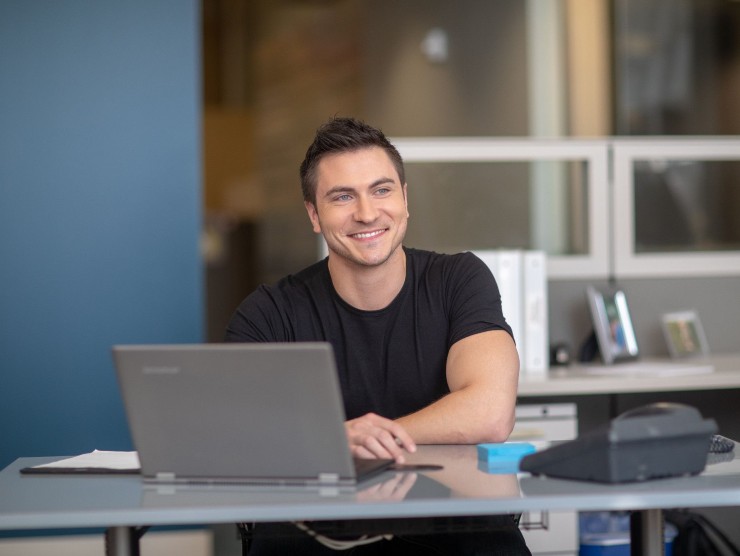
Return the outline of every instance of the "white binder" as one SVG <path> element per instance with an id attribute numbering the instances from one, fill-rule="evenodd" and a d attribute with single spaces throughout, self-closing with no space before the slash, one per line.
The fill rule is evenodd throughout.
<path id="1" fill-rule="evenodd" d="M 503 315 L 511 328 L 517 347 L 521 363 L 523 363 L 525 338 L 522 323 L 522 252 L 518 250 L 502 250 L 478 251 L 474 252 L 491 270 L 496 280 L 501 297 Z"/>
<path id="2" fill-rule="evenodd" d="M 524 251 L 523 258 L 522 316 L 524 335 L 524 354 L 522 358 L 522 368 L 527 377 L 545 376 L 549 368 L 548 325 L 547 268 L 546 254 L 541 251 Z"/>
<path id="3" fill-rule="evenodd" d="M 547 257 L 543 251 L 504 249 L 474 252 L 491 270 L 497 282 L 501 297 L 503 314 L 512 329 L 520 360 L 520 377 L 538 377 L 545 376 L 549 368 L 548 304 L 547 293 Z"/>

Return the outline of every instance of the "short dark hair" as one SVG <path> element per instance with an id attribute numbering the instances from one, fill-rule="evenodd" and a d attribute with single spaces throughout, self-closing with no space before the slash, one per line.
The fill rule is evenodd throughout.
<path id="1" fill-rule="evenodd" d="M 395 167 L 402 185 L 405 183 L 405 172 L 402 158 L 397 150 L 384 135 L 382 131 L 353 118 L 345 118 L 335 117 L 318 128 L 314 140 L 307 150 L 305 157 L 300 167 L 301 186 L 304 200 L 316 205 L 316 170 L 321 159 L 327 155 L 354 151 L 365 148 L 374 147 L 380 147 L 386 152 Z"/>

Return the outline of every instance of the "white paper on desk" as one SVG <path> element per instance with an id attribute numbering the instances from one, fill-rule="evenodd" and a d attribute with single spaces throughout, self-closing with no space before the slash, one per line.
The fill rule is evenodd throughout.
<path id="1" fill-rule="evenodd" d="M 125 470 L 137 471 L 141 468 L 137 451 L 105 451 L 95 450 L 92 452 L 73 457 L 35 466 L 34 469 L 78 469 Z"/>
<path id="2" fill-rule="evenodd" d="M 650 362 L 643 363 L 624 363 L 605 366 L 586 366 L 582 367 L 583 371 L 588 374 L 611 376 L 641 376 L 662 377 L 691 375 L 712 373 L 714 369 L 713 365 L 709 364 L 701 364 Z"/>

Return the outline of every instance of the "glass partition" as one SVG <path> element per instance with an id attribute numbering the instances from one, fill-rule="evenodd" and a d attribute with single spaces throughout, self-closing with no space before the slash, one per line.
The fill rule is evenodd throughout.
<path id="1" fill-rule="evenodd" d="M 678 276 L 735 274 L 740 271 L 740 202 L 740 141 L 721 138 L 701 138 L 685 139 L 648 138 L 631 140 L 613 140 L 615 215 L 614 219 L 615 255 L 615 275 L 620 276 L 645 276 L 668 275 Z"/>
<path id="2" fill-rule="evenodd" d="M 405 161 L 411 218 L 406 243 L 412 246 L 444 252 L 503 248 L 543 250 L 548 254 L 548 278 L 606 277 L 608 272 L 607 142 L 599 141 L 461 138 L 438 138 L 434 139 L 393 139 Z"/>
<path id="3" fill-rule="evenodd" d="M 555 161 L 546 163 L 529 161 L 503 162 L 422 162 L 405 164 L 411 217 L 407 235 L 407 245 L 432 250 L 451 253 L 466 250 L 486 250 L 500 248 L 525 249 L 542 249 L 556 256 L 575 255 L 586 256 L 588 252 L 588 212 L 587 163 L 583 161 Z M 538 171 L 552 178 L 549 190 L 534 184 Z M 544 210 L 538 210 L 538 204 L 545 204 Z"/>
<path id="4" fill-rule="evenodd" d="M 740 206 L 740 161 L 722 160 L 669 160 L 636 160 L 633 169 L 633 183 L 635 231 L 634 249 L 637 254 L 663 252 L 735 251 L 740 250 L 740 221 L 737 217 Z"/>

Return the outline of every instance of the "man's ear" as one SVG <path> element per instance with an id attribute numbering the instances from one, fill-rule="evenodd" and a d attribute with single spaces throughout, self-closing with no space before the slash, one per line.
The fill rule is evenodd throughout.
<path id="1" fill-rule="evenodd" d="M 312 224 L 313 231 L 318 234 L 322 233 L 320 225 L 317 211 L 315 205 L 309 201 L 304 201 L 304 205 L 307 211 L 310 220 Z"/>

